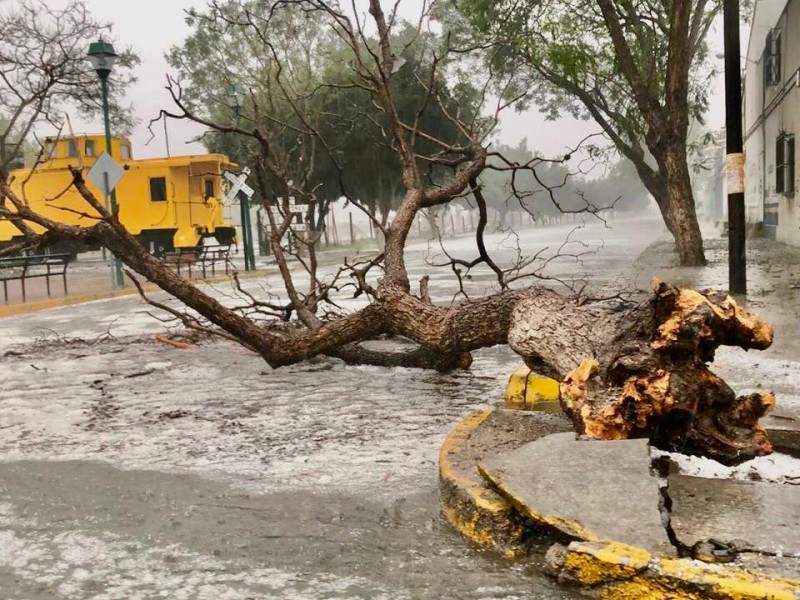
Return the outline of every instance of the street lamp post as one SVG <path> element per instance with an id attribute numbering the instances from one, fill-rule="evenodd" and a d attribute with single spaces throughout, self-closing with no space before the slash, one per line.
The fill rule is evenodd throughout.
<path id="1" fill-rule="evenodd" d="M 742 137 L 742 104 L 739 27 L 739 0 L 723 0 L 723 11 L 725 72 L 726 122 L 726 161 L 728 208 L 729 263 L 729 283 L 730 293 L 745 295 L 747 291 L 746 278 L 745 225 L 744 188 L 744 161 Z"/>
<path id="2" fill-rule="evenodd" d="M 112 158 L 108 97 L 108 85 L 107 81 L 114 64 L 118 56 L 115 52 L 113 46 L 101 38 L 96 42 L 90 44 L 87 56 L 101 81 L 106 150 Z M 120 260 L 115 254 L 113 263 L 112 282 L 115 288 L 124 286 L 124 280 Z M 112 215 L 117 213 L 117 203 L 115 190 L 109 188 L 106 173 L 106 183 L 104 191 L 105 196 L 110 198 L 110 206 Z"/>
<path id="3" fill-rule="evenodd" d="M 255 270 L 254 243 L 252 238 L 252 234 L 249 204 L 249 200 L 246 194 L 240 192 L 238 195 L 240 202 L 240 207 L 242 231 L 242 242 L 244 251 L 245 267 L 245 271 L 250 271 Z M 239 84 L 231 84 L 226 87 L 225 93 L 228 106 L 235 111 L 238 126 L 241 108 L 245 94 L 244 90 Z"/>

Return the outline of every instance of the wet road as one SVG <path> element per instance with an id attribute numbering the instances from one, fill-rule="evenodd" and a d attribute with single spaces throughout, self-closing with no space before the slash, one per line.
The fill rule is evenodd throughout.
<path id="1" fill-rule="evenodd" d="M 541 575 L 534 564 L 511 563 L 466 545 L 440 518 L 437 485 L 437 451 L 445 435 L 465 413 L 500 402 L 505 380 L 520 362 L 506 347 L 480 350 L 470 371 L 444 375 L 405 369 L 352 368 L 326 358 L 274 371 L 248 351 L 225 341 L 204 342 L 195 350 L 179 350 L 156 343 L 150 335 L 161 327 L 136 298 L 128 297 L 1 320 L 0 355 L 0 599 L 273 598 L 499 599 L 575 597 Z M 631 276 L 629 262 L 660 234 L 660 225 L 650 222 L 630 231 L 593 226 L 577 232 L 587 244 L 603 239 L 603 248 L 580 263 L 569 257 L 556 267 L 561 278 L 590 270 L 603 282 Z M 523 243 L 557 246 L 568 228 L 528 230 Z M 409 270 L 413 280 L 429 272 L 424 244 L 409 251 Z M 440 273 L 431 273 L 434 298 L 450 298 L 454 289 Z M 477 272 L 471 283 L 477 290 L 489 284 L 491 275 Z M 448 251 L 466 253 L 469 240 L 448 241 Z M 503 236 L 493 236 L 492 244 L 504 244 Z M 515 255 L 513 246 L 502 251 L 508 257 Z"/>

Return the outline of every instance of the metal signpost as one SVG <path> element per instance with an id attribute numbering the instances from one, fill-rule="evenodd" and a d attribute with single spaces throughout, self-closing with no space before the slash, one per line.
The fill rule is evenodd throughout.
<path id="1" fill-rule="evenodd" d="M 230 187 L 225 196 L 225 202 L 233 203 L 241 191 L 240 199 L 242 238 L 242 242 L 244 250 L 245 266 L 245 271 L 250 271 L 255 270 L 255 261 L 250 221 L 249 200 L 254 194 L 254 189 L 248 186 L 245 182 L 251 171 L 248 167 L 244 167 L 239 174 L 227 170 L 223 173 L 223 177 L 229 182 Z"/>
<path id="2" fill-rule="evenodd" d="M 112 215 L 116 208 L 116 203 L 113 194 L 115 188 L 125 172 L 122 166 L 115 162 L 109 153 L 104 151 L 97 159 L 87 174 L 89 180 L 99 189 L 104 193 L 104 206 L 109 210 L 109 198 L 112 197 L 111 209 Z M 122 273 L 121 262 L 118 257 L 114 256 L 111 267 L 112 285 L 114 289 L 124 286 L 124 281 Z"/>

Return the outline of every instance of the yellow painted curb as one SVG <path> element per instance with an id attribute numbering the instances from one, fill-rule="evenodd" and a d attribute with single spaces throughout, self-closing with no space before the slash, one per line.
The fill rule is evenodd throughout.
<path id="1" fill-rule="evenodd" d="M 528 367 L 524 365 L 510 376 L 504 395 L 504 399 L 506 408 L 522 410 L 561 410 L 558 402 L 559 398 L 559 383 L 553 379 L 533 373 Z"/>
<path id="2" fill-rule="evenodd" d="M 590 588 L 603 599 L 614 600 L 800 600 L 800 581 L 766 575 L 733 565 L 709 564 L 694 560 L 659 557 L 643 549 L 612 541 L 574 541 L 566 548 L 557 544 L 548 551 L 547 570 L 561 582 Z M 439 453 L 440 477 L 440 492 L 444 516 L 451 525 L 470 541 L 511 558 L 519 558 L 529 553 L 531 522 L 548 527 L 556 524 L 532 514 L 526 518 L 508 501 L 492 489 L 481 476 L 473 447 L 477 443 L 480 453 L 490 449 L 493 428 L 520 434 L 516 428 L 508 429 L 508 421 L 495 421 L 496 413 L 514 414 L 515 411 L 476 411 L 457 424 L 444 441 Z M 592 537 L 578 526 L 571 530 L 575 537 Z"/>
<path id="3" fill-rule="evenodd" d="M 560 568 L 555 573 L 561 581 L 599 589 L 601 598 L 632 600 L 636 599 L 663 600 L 678 598 L 688 600 L 798 600 L 800 596 L 800 581 L 769 577 L 757 574 L 731 566 L 713 565 L 687 559 L 667 559 L 657 557 L 642 549 L 615 542 L 602 543 L 592 542 L 572 542 L 559 558 Z"/>
<path id="4" fill-rule="evenodd" d="M 123 289 L 77 295 L 71 295 L 26 303 L 19 303 L 0 306 L 0 318 L 30 313 L 49 309 L 88 303 L 99 300 L 139 294 L 135 287 L 131 286 Z M 209 284 L 223 282 L 231 279 L 231 275 L 222 275 L 211 278 L 191 280 L 196 283 Z M 252 271 L 238 274 L 239 280 L 251 279 L 263 275 L 266 271 Z M 161 291 L 157 285 L 149 283 L 142 286 L 146 292 Z"/>
<path id="5" fill-rule="evenodd" d="M 463 451 L 473 433 L 492 413 L 488 411 L 479 411 L 471 414 L 457 425 L 445 439 L 440 449 L 439 458 L 440 493 L 444 516 L 461 534 L 478 545 L 498 551 L 510 558 L 519 554 L 523 540 L 524 529 L 521 517 L 509 503 L 485 484 L 478 473 L 476 464 L 469 470 L 454 464 L 452 459 Z"/>

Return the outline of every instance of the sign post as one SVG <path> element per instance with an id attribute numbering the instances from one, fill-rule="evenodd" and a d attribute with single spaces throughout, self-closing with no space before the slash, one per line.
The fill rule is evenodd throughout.
<path id="1" fill-rule="evenodd" d="M 308 210 L 308 204 L 295 204 L 295 198 L 290 196 L 288 209 L 291 216 L 289 228 L 290 231 L 288 240 L 289 248 L 289 252 L 292 252 L 292 247 L 291 234 L 295 234 L 307 230 L 307 225 L 305 220 L 305 216 Z M 267 207 L 272 216 L 272 221 L 276 223 L 282 222 L 285 216 L 282 201 L 279 197 L 277 205 Z M 267 227 L 269 227 L 269 221 L 267 221 Z"/>
<path id="2" fill-rule="evenodd" d="M 104 206 L 109 209 L 109 197 L 111 200 L 110 206 L 112 215 L 117 209 L 117 205 L 114 190 L 125 171 L 112 157 L 108 152 L 104 151 L 97 159 L 87 174 L 89 180 L 104 193 Z M 124 287 L 124 281 L 120 259 L 115 255 L 112 260 L 111 268 L 112 288 L 115 289 Z"/>
<path id="3" fill-rule="evenodd" d="M 240 208 L 243 250 L 244 248 L 245 271 L 250 271 L 255 270 L 255 260 L 253 246 L 252 232 L 250 220 L 249 199 L 254 195 L 254 189 L 248 186 L 245 182 L 251 171 L 247 166 L 238 174 L 226 170 L 223 174 L 224 178 L 228 180 L 230 187 L 225 197 L 225 202 L 233 202 L 241 191 L 240 202 Z"/>

